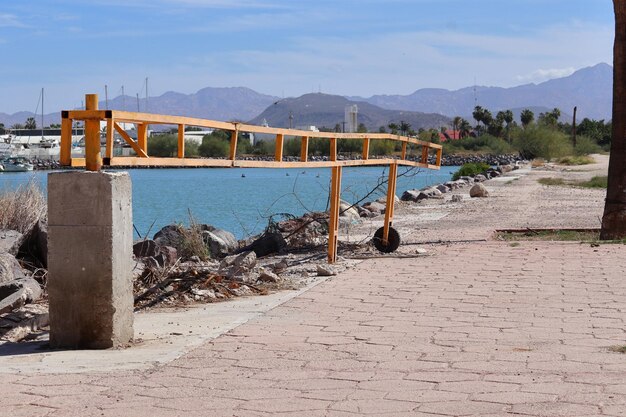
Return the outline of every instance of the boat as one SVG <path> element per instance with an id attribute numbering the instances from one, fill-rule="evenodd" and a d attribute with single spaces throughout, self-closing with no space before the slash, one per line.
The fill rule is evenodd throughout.
<path id="1" fill-rule="evenodd" d="M 4 159 L 0 160 L 0 166 L 3 168 L 0 171 L 7 172 L 24 172 L 33 171 L 34 167 L 26 158 L 20 157 L 9 157 Z"/>

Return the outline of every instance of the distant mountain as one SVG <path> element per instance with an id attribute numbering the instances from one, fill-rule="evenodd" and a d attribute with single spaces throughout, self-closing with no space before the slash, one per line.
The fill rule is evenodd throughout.
<path id="1" fill-rule="evenodd" d="M 141 98 L 138 102 L 136 97 L 122 96 L 109 100 L 108 109 L 135 111 L 145 112 L 193 117 L 224 121 L 238 120 L 243 121 L 251 119 L 260 113 L 279 98 L 258 93 L 248 88 L 240 87 L 230 88 L 204 88 L 195 93 L 189 95 L 176 92 L 167 92 L 160 96 L 148 98 L 148 106 L 146 110 L 146 98 Z M 0 122 L 9 127 L 17 123 L 24 124 L 28 117 L 35 117 L 39 127 L 41 116 L 29 112 L 19 112 L 11 115 L 4 113 L 0 113 Z M 60 111 L 45 115 L 43 122 L 47 125 L 51 123 L 60 123 L 61 117 Z M 101 110 L 107 108 L 105 101 L 100 101 L 99 106 Z"/>
<path id="2" fill-rule="evenodd" d="M 336 124 L 340 124 L 344 121 L 345 109 L 347 105 L 358 104 L 358 123 L 363 123 L 371 131 L 378 131 L 380 126 L 385 126 L 392 122 L 397 123 L 404 121 L 410 124 L 414 130 L 421 128 L 438 128 L 443 125 L 450 125 L 450 118 L 438 114 L 384 109 L 368 103 L 351 101 L 342 96 L 314 93 L 295 98 L 290 98 L 276 101 L 258 116 L 249 122 L 253 124 L 262 124 L 264 120 L 272 127 L 290 127 L 289 115 L 293 117 L 291 125 L 295 128 L 313 125 L 319 127 L 334 128 Z"/>
<path id="3" fill-rule="evenodd" d="M 493 112 L 506 109 L 541 108 L 548 109 L 559 108 L 563 113 L 572 114 L 574 105 L 578 107 L 579 118 L 588 117 L 594 119 L 611 119 L 612 107 L 612 82 L 613 70 L 610 65 L 602 63 L 594 66 L 581 69 L 566 77 L 551 80 L 538 84 L 528 84 L 510 88 L 477 86 L 476 91 L 477 103 Z M 353 100 L 366 102 L 386 109 L 405 110 L 440 113 L 450 117 L 459 116 L 470 118 L 475 104 L 475 96 L 474 87 L 468 87 L 459 90 L 451 91 L 443 89 L 420 89 L 409 95 L 376 95 L 369 98 L 352 97 Z"/>
<path id="4" fill-rule="evenodd" d="M 218 88 L 207 87 L 188 95 L 176 92 L 167 92 L 157 97 L 149 97 L 147 110 L 145 98 L 139 100 L 138 104 L 136 97 L 121 96 L 109 101 L 109 109 L 135 111 L 139 106 L 140 111 L 160 114 L 177 115 L 224 121 L 238 120 L 243 121 L 253 118 L 278 99 L 278 97 L 261 94 L 244 87 Z M 100 101 L 99 107 L 104 109 L 105 103 Z"/>

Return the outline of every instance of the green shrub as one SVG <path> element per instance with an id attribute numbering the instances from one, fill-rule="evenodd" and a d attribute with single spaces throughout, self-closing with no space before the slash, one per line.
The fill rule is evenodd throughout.
<path id="1" fill-rule="evenodd" d="M 594 159 L 588 156 L 584 155 L 580 156 L 568 156 L 558 159 L 558 163 L 564 165 L 585 165 L 595 163 Z"/>
<path id="2" fill-rule="evenodd" d="M 603 149 L 595 142 L 590 138 L 586 136 L 578 136 L 576 146 L 574 150 L 575 155 L 581 156 L 596 153 L 602 152 Z"/>
<path id="3" fill-rule="evenodd" d="M 461 153 L 464 151 L 469 151 L 473 153 L 484 153 L 498 155 L 512 153 L 516 151 L 509 143 L 502 139 L 487 134 L 476 137 L 469 136 L 463 139 L 447 141 L 443 143 L 444 152 L 448 154 Z"/>
<path id="4" fill-rule="evenodd" d="M 491 168 L 491 166 L 483 162 L 479 162 L 477 163 L 467 163 L 462 166 L 458 171 L 453 174 L 453 180 L 457 180 L 463 176 L 473 176 L 482 173 Z"/>
<path id="5" fill-rule="evenodd" d="M 392 155 L 395 149 L 396 142 L 391 140 L 371 140 L 370 143 L 369 153 L 371 156 L 375 156 Z M 402 143 L 398 142 L 400 145 Z"/>
<path id="6" fill-rule="evenodd" d="M 526 129 L 516 132 L 516 137 L 514 141 L 514 145 L 519 151 L 522 157 L 529 159 L 542 158 L 549 160 L 573 154 L 573 150 L 570 140 L 568 136 L 550 127 L 537 125 L 529 125 Z"/>
<path id="7" fill-rule="evenodd" d="M 202 140 L 202 142 L 198 149 L 199 154 L 204 157 L 225 157 L 229 155 L 230 149 L 230 138 L 225 132 L 215 131 L 209 135 L 205 135 Z"/>
<path id="8" fill-rule="evenodd" d="M 177 157 L 178 141 L 177 135 L 167 134 L 169 135 L 161 135 L 153 136 L 148 139 L 148 155 L 156 157 Z M 189 140 L 185 140 L 185 157 L 191 157 L 198 156 L 198 150 L 199 146 L 195 141 Z"/>
<path id="9" fill-rule="evenodd" d="M 591 180 L 579 183 L 580 186 L 586 188 L 599 188 L 606 189 L 608 185 L 608 177 L 606 176 L 595 176 L 591 178 Z"/>

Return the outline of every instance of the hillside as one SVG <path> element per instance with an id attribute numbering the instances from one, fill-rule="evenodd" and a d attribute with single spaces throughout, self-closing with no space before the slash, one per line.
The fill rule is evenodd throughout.
<path id="1" fill-rule="evenodd" d="M 293 116 L 292 127 L 297 127 L 314 125 L 318 127 L 334 128 L 336 124 L 343 124 L 345 107 L 354 104 L 358 104 L 358 122 L 364 124 L 371 131 L 378 131 L 380 126 L 385 126 L 392 122 L 397 123 L 404 121 L 410 124 L 414 130 L 421 128 L 437 128 L 450 123 L 450 118 L 438 114 L 384 109 L 368 103 L 351 101 L 342 96 L 314 93 L 295 98 L 280 100 L 271 105 L 258 116 L 249 122 L 253 124 L 262 124 L 264 119 L 272 127 L 289 127 L 289 114 Z"/>
<path id="2" fill-rule="evenodd" d="M 492 111 L 507 109 L 533 107 L 549 109 L 557 107 L 565 113 L 571 114 L 574 106 L 578 107 L 579 118 L 588 117 L 594 119 L 610 119 L 612 106 L 612 82 L 613 70 L 610 65 L 603 63 L 590 67 L 584 68 L 567 77 L 554 79 L 538 84 L 527 84 L 510 88 L 476 86 L 476 96 L 478 104 Z M 474 86 L 454 91 L 428 88 L 418 90 L 408 95 L 376 95 L 369 98 L 352 97 L 354 100 L 367 102 L 388 109 L 436 112 L 451 117 L 457 116 L 470 117 L 475 104 Z"/>

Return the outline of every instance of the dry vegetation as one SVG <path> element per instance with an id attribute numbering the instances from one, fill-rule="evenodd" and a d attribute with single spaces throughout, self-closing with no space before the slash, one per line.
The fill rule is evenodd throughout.
<path id="1" fill-rule="evenodd" d="M 26 184 L 20 186 L 15 190 L 8 191 L 4 190 L 0 190 L 0 229 L 4 229 L 15 230 L 21 233 L 25 233 L 29 231 L 33 224 L 45 213 L 47 206 L 45 197 L 39 185 L 33 179 Z"/>

